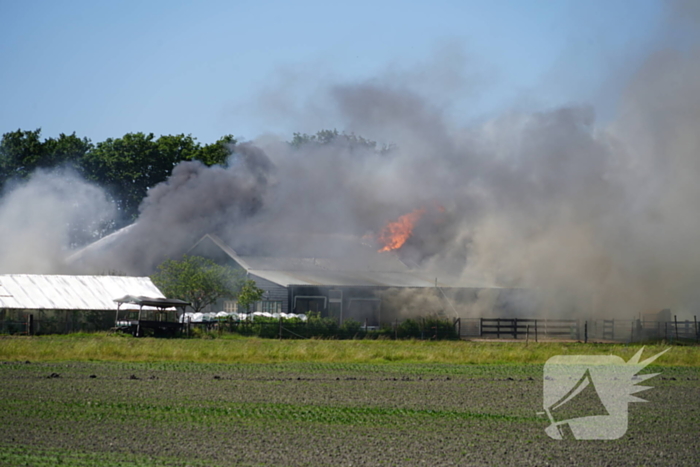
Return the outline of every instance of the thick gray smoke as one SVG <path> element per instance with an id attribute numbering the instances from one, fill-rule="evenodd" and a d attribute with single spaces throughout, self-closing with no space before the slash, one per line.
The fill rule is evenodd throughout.
<path id="1" fill-rule="evenodd" d="M 58 273 L 67 271 L 65 257 L 72 247 L 96 237 L 104 223 L 115 217 L 114 207 L 101 189 L 84 181 L 76 174 L 69 170 L 38 171 L 28 180 L 9 189 L 7 194 L 0 200 L 0 273 Z"/>
<path id="2" fill-rule="evenodd" d="M 165 260 L 182 254 L 206 233 L 227 232 L 246 222 L 260 212 L 264 205 L 274 168 L 265 154 L 258 148 L 250 144 L 238 144 L 229 159 L 227 167 L 216 166 L 208 167 L 196 160 L 177 164 L 168 180 L 151 189 L 140 207 L 140 214 L 136 223 L 89 247 L 72 258 L 71 262 L 89 272 L 103 271 L 106 267 L 110 270 L 130 274 L 151 274 L 158 264 Z"/>
<path id="3" fill-rule="evenodd" d="M 434 288 L 391 288 L 377 293 L 381 300 L 381 310 L 382 320 L 391 321 L 395 319 L 415 318 L 440 315 L 450 317 L 503 317 L 503 310 L 499 310 L 498 305 L 499 299 L 505 292 L 495 289 L 451 289 L 445 290 Z M 519 313 L 527 313 L 532 311 L 518 308 L 509 311 Z M 522 302 L 517 305 L 524 308 L 529 304 Z"/>
<path id="4" fill-rule="evenodd" d="M 332 144 L 307 144 L 298 149 L 271 135 L 234 147 L 228 167 L 207 167 L 191 161 L 177 166 L 168 182 L 153 188 L 144 202 L 138 222 L 109 243 L 91 270 L 117 269 L 130 273 L 150 273 L 163 258 L 180 255 L 203 233 L 215 232 L 241 253 L 295 256 L 355 256 L 359 237 L 372 244 L 383 225 L 417 209 L 424 213 L 399 255 L 407 263 L 435 272 L 436 277 L 484 277 L 495 284 L 538 291 L 543 300 L 541 311 L 549 315 L 600 314 L 628 317 L 669 307 L 682 313 L 700 303 L 695 284 L 700 280 L 700 183 L 700 49 L 686 41 L 680 49 L 670 41 L 668 47 L 657 47 L 633 75 L 619 100 L 617 117 L 609 122 L 598 122 L 592 106 L 571 105 L 538 112 L 509 112 L 476 126 L 462 127 L 454 124 L 442 102 L 426 98 L 425 82 L 419 90 L 403 80 L 389 79 L 332 87 L 320 102 L 331 101 L 327 109 L 345 131 L 394 145 L 386 152 L 339 137 Z M 682 22 L 696 40 L 697 24 L 690 13 Z M 474 307 L 487 307 L 492 298 L 477 297 Z M 677 2 L 678 7 L 693 10 L 693 2 Z M 318 115 L 323 104 L 308 105 Z M 394 291 L 396 301 L 409 292 Z"/>

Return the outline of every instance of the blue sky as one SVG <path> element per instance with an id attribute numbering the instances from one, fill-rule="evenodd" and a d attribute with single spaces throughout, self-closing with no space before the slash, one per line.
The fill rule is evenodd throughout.
<path id="1" fill-rule="evenodd" d="M 188 133 L 207 144 L 228 133 L 249 139 L 270 131 L 289 138 L 294 131 L 314 132 L 322 127 L 344 129 L 331 113 L 309 121 L 269 111 L 269 95 L 282 95 L 293 105 L 303 106 L 328 85 L 358 83 L 380 77 L 423 76 L 422 87 L 440 90 L 442 77 L 436 56 L 460 69 L 467 84 L 450 90 L 451 113 L 460 124 L 489 117 L 511 108 L 535 110 L 573 103 L 593 104 L 601 118 L 611 118 L 619 88 L 657 39 L 663 20 L 663 6 L 658 0 L 444 1 L 419 2 L 401 1 L 188 1 L 0 0 L 0 132 L 41 127 L 44 137 L 73 132 L 96 141 L 137 131 L 165 134 Z"/>

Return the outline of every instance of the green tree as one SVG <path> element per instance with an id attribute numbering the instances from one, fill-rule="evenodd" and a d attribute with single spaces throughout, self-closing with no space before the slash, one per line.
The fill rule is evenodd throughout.
<path id="1" fill-rule="evenodd" d="M 351 151 L 359 148 L 366 150 L 376 151 L 382 154 L 390 152 L 395 147 L 392 145 L 378 145 L 378 143 L 353 133 L 338 132 L 336 128 L 332 130 L 319 130 L 316 134 L 312 135 L 304 133 L 293 133 L 293 139 L 289 143 L 293 148 L 298 149 L 311 146 L 322 146 L 332 144 L 347 148 Z"/>
<path id="2" fill-rule="evenodd" d="M 181 260 L 167 260 L 158 267 L 158 272 L 151 277 L 154 284 L 169 298 L 176 298 L 189 302 L 195 312 L 199 312 L 206 306 L 214 303 L 221 298 L 236 298 L 244 286 L 240 273 L 229 267 L 219 265 L 208 259 L 197 256 L 184 256 Z"/>
<path id="3" fill-rule="evenodd" d="M 61 165 L 70 165 L 79 167 L 83 158 L 93 147 L 89 139 L 76 137 L 75 133 L 70 135 L 60 134 L 58 138 L 49 138 L 41 141 L 41 128 L 33 131 L 19 130 L 3 134 L 0 144 L 0 188 L 10 179 L 25 179 L 38 168 L 49 168 Z"/>
<path id="4" fill-rule="evenodd" d="M 225 164 L 236 141 L 233 135 L 225 135 L 215 143 L 202 146 L 190 135 L 163 135 L 157 138 L 151 133 L 129 133 L 120 138 L 109 138 L 94 145 L 86 138 L 79 138 L 74 133 L 70 135 L 61 134 L 58 138 L 41 139 L 41 129 L 26 131 L 20 130 L 3 134 L 0 144 L 0 190 L 9 179 L 25 179 L 38 168 L 50 168 L 62 165 L 71 165 L 87 179 L 107 189 L 121 214 L 121 223 L 129 223 L 138 216 L 138 209 L 150 188 L 166 180 L 180 161 L 199 160 L 208 165 Z"/>
<path id="5" fill-rule="evenodd" d="M 43 145 L 40 139 L 41 129 L 30 131 L 18 130 L 14 132 L 5 133 L 0 144 L 0 174 L 3 184 L 10 179 L 15 178 L 26 178 L 36 166 L 36 161 L 42 157 L 43 151 Z"/>
<path id="6" fill-rule="evenodd" d="M 239 292 L 237 300 L 238 300 L 239 310 L 248 310 L 249 306 L 254 303 L 261 300 L 264 293 L 264 290 L 257 287 L 255 281 L 249 279 L 245 281 Z"/>
<path id="7" fill-rule="evenodd" d="M 178 162 L 195 158 L 200 147 L 190 135 L 162 136 L 156 140 L 153 133 L 130 133 L 121 138 L 111 138 L 99 143 L 85 157 L 82 162 L 83 173 L 87 179 L 94 181 L 108 189 L 125 221 L 134 220 L 138 214 L 138 207 L 150 188 L 167 179 Z"/>
<path id="8" fill-rule="evenodd" d="M 208 166 L 217 165 L 225 165 L 226 162 L 231 153 L 232 149 L 231 148 L 235 145 L 237 141 L 234 136 L 229 134 L 221 138 L 215 143 L 201 147 L 195 156 L 196 159 L 199 160 Z"/>
<path id="9" fill-rule="evenodd" d="M 58 138 L 47 138 L 43 144 L 43 154 L 41 159 L 38 164 L 38 167 L 49 168 L 67 164 L 77 168 L 81 165 L 82 161 L 86 154 L 90 152 L 94 146 L 88 138 L 78 138 L 75 133 L 68 135 L 61 133 Z"/>
<path id="10" fill-rule="evenodd" d="M 150 188 L 166 180 L 171 174 L 174 167 L 180 162 L 188 160 L 200 160 L 207 165 L 224 164 L 230 152 L 230 146 L 237 143 L 233 135 L 227 135 L 213 144 L 202 146 L 190 135 L 163 135 L 156 139 L 152 133 L 129 133 L 120 138 L 111 138 L 99 143 L 83 158 L 81 167 L 85 177 L 100 184 L 109 190 L 125 221 L 130 222 L 138 216 L 138 208 Z"/>

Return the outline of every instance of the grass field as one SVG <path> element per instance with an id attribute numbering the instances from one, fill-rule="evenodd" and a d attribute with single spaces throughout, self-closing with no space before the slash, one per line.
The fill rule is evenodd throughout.
<path id="1" fill-rule="evenodd" d="M 544 363 L 550 356 L 572 354 L 616 354 L 628 360 L 642 345 L 607 344 L 498 342 L 392 340 L 279 340 L 229 336 L 217 339 L 170 339 L 136 338 L 103 334 L 79 334 L 35 337 L 0 337 L 0 361 L 117 361 L 150 362 L 179 361 L 206 363 L 232 363 L 328 362 L 343 363 L 383 363 L 387 362 L 477 364 L 523 363 Z M 700 366 L 700 346 L 673 346 L 656 364 L 664 365 Z M 645 355 L 664 351 L 669 345 L 657 344 L 646 346 Z"/>
<path id="2" fill-rule="evenodd" d="M 241 338 L 205 340 L 159 340 L 80 335 L 0 339 L 0 454 L 0 465 L 154 466 L 287 465 L 697 465 L 700 427 L 700 368 L 697 347 L 674 347 L 656 362 L 653 371 L 662 373 L 647 383 L 654 389 L 640 394 L 649 404 L 630 404 L 628 433 L 618 441 L 553 441 L 543 432 L 549 421 L 536 413 L 542 410 L 542 363 L 555 354 L 613 354 L 629 359 L 638 346 L 608 345 L 441 342 L 347 341 L 279 341 Z M 645 356 L 667 348 L 647 347 Z"/>

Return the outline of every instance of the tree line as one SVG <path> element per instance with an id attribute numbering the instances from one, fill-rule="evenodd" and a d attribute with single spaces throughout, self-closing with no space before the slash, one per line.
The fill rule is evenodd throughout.
<path id="1" fill-rule="evenodd" d="M 49 169 L 59 167 L 71 167 L 87 180 L 94 182 L 106 189 L 121 215 L 121 222 L 126 225 L 138 216 L 138 207 L 150 188 L 167 179 L 175 165 L 182 161 L 198 160 L 209 166 L 216 164 L 224 164 L 236 140 L 233 135 L 225 135 L 215 143 L 202 145 L 190 135 L 164 135 L 156 138 L 153 133 L 128 133 L 120 138 L 111 138 L 95 143 L 85 137 L 81 138 L 74 133 L 67 135 L 62 133 L 57 137 L 42 138 L 40 129 L 27 131 L 19 130 L 3 134 L 0 143 L 0 190 L 4 190 L 11 181 L 27 179 L 36 169 Z"/>
<path id="2" fill-rule="evenodd" d="M 49 169 L 59 167 L 71 167 L 84 178 L 105 188 L 113 200 L 121 218 L 112 228 L 118 228 L 133 221 L 138 215 L 138 208 L 150 188 L 167 179 L 175 165 L 183 161 L 198 160 L 208 166 L 225 163 L 237 141 L 233 134 L 225 135 L 213 144 L 201 144 L 189 134 L 163 135 L 156 138 L 153 133 L 128 133 L 119 138 L 111 138 L 95 143 L 85 137 L 78 137 L 75 132 L 69 135 L 61 133 L 58 137 L 42 138 L 41 130 L 17 130 L 3 134 L 0 143 L 0 194 L 12 180 L 26 180 L 36 169 Z M 295 150 L 307 146 L 340 145 L 350 150 L 363 149 L 385 154 L 391 150 L 392 146 L 380 146 L 375 142 L 351 133 L 339 132 L 335 130 L 320 130 L 315 134 L 295 133 L 288 143 Z"/>

